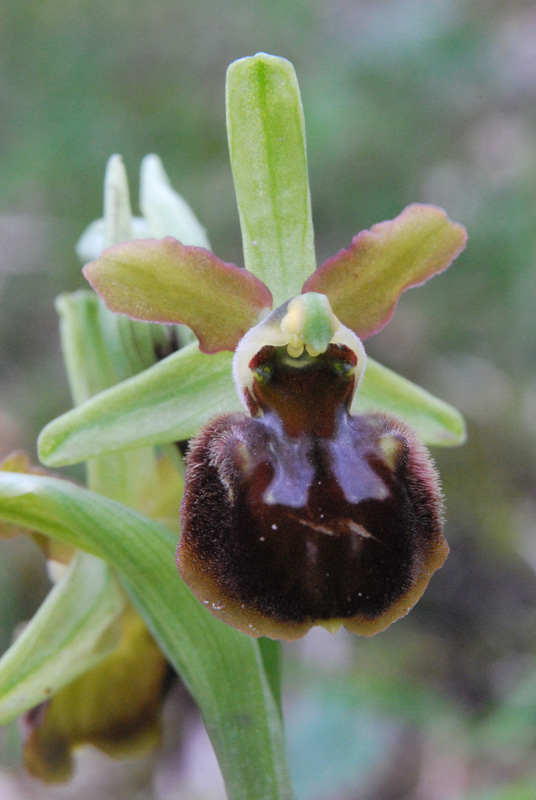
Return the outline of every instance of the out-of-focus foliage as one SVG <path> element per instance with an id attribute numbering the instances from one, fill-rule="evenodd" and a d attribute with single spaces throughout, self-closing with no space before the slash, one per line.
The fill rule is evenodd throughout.
<path id="1" fill-rule="evenodd" d="M 392 324 L 369 344 L 370 354 L 459 407 L 469 421 L 469 442 L 463 449 L 436 453 L 447 498 L 447 534 L 452 554 L 413 613 L 376 639 L 356 641 L 317 633 L 287 649 L 289 745 L 299 796 L 311 800 L 426 800 L 454 797 L 464 800 L 524 800 L 536 794 L 536 490 L 536 59 L 536 11 L 530 2 L 451 0 L 428 4 L 417 0 L 227 0 L 133 2 L 4 0 L 0 19 L 0 456 L 17 446 L 31 449 L 40 426 L 68 407 L 68 389 L 63 384 L 53 296 L 84 285 L 72 247 L 81 232 L 100 211 L 102 178 L 108 155 L 120 151 L 132 175 L 144 152 L 158 152 L 174 184 L 204 221 L 215 251 L 225 260 L 240 263 L 240 237 L 225 136 L 223 89 L 225 69 L 233 59 L 262 50 L 292 59 L 299 77 L 305 111 L 318 262 L 375 221 L 392 218 L 409 202 L 436 202 L 469 229 L 469 248 L 450 271 L 400 303 Z M 38 559 L 16 542 L 3 543 L 0 562 L 0 637 L 5 647 L 14 624 L 30 615 L 45 589 Z M 129 796 L 123 771 L 120 785 L 71 789 L 77 797 Z M 166 778 L 177 755 L 170 744 L 155 773 L 157 800 L 166 799 Z M 58 797 L 6 772 L 12 797 Z M 0 739 L 2 769 L 17 771 L 16 739 L 6 730 Z M 185 779 L 192 781 L 196 735 L 182 748 Z M 311 765 L 325 764 L 325 783 L 310 784 Z M 137 767 L 131 771 L 138 783 L 152 783 Z M 205 786 L 203 797 L 218 796 Z M 171 724 L 167 742 L 176 742 Z"/>

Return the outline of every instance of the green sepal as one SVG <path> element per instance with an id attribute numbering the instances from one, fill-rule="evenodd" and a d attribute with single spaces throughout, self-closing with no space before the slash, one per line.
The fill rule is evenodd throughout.
<path id="1" fill-rule="evenodd" d="M 275 308 L 299 293 L 305 279 L 315 268 L 314 240 L 307 168 L 304 120 L 299 88 L 294 68 L 289 61 L 263 53 L 241 59 L 231 64 L 227 71 L 226 100 L 228 140 L 241 226 L 245 266 L 268 286 L 273 294 Z"/>
<path id="2" fill-rule="evenodd" d="M 149 444 L 153 445 L 189 439 L 213 415 L 243 409 L 236 395 L 231 372 L 232 354 L 225 352 L 210 356 L 200 352 L 194 343 L 171 355 L 144 372 L 106 391 L 79 407 L 70 411 L 48 424 L 41 432 L 38 443 L 40 457 L 43 463 L 56 466 L 74 463 L 117 450 L 133 448 Z"/>
<path id="3" fill-rule="evenodd" d="M 293 796 L 286 760 L 281 721 L 257 641 L 240 633 L 216 619 L 195 598 L 178 576 L 173 557 L 176 538 L 170 531 L 127 507 L 62 480 L 3 472 L 0 476 L 0 518 L 59 539 L 105 559 L 118 570 L 134 604 L 143 617 L 167 658 L 180 675 L 199 706 L 221 767 L 229 797 L 235 800 L 290 800 Z"/>
<path id="4" fill-rule="evenodd" d="M 466 438 L 466 428 L 464 419 L 458 410 L 415 384 L 368 357 L 365 373 L 351 408 L 352 412 L 382 411 L 402 419 L 414 429 L 425 443 L 429 445 L 451 447 L 463 444 Z"/>
<path id="5" fill-rule="evenodd" d="M 172 187 L 159 157 L 151 153 L 142 159 L 140 173 L 140 204 L 144 217 L 131 216 L 127 175 L 120 155 L 113 155 L 108 161 L 105 178 L 104 203 L 104 216 L 91 223 L 82 234 L 76 246 L 77 254 L 83 263 L 96 259 L 105 248 L 122 241 L 173 236 L 184 244 L 211 248 L 206 233 L 188 204 Z"/>
<path id="6" fill-rule="evenodd" d="M 257 322 L 261 313 L 271 307 L 272 297 L 267 287 L 251 273 L 232 264 L 225 263 L 205 248 L 184 245 L 171 236 L 160 240 L 149 239 L 118 244 L 105 250 L 98 259 L 87 264 L 83 270 L 85 277 L 102 298 L 111 311 L 127 314 L 133 319 L 149 322 L 183 323 L 191 327 L 199 339 L 201 349 L 208 353 L 234 349 L 247 330 Z"/>
<path id="7" fill-rule="evenodd" d="M 104 241 L 103 246 L 108 247 L 119 242 L 133 239 L 132 215 L 127 174 L 121 156 L 115 153 L 109 158 L 106 169 L 104 183 Z"/>
<path id="8" fill-rule="evenodd" d="M 394 219 L 376 224 L 369 230 L 363 231 L 354 238 L 349 248 L 342 250 L 323 264 L 305 281 L 302 292 L 319 292 L 327 295 L 334 313 L 343 323 L 363 339 L 381 330 L 390 320 L 400 295 L 409 288 L 419 285 L 448 267 L 452 261 L 465 247 L 467 235 L 463 226 L 450 221 L 443 210 L 434 206 L 414 204 L 409 206 Z"/>
<path id="9" fill-rule="evenodd" d="M 77 553 L 38 611 L 0 661 L 0 724 L 4 724 L 14 719 L 28 709 L 48 699 L 60 689 L 97 664 L 113 650 L 119 641 L 120 631 L 117 623 L 125 605 L 125 597 L 106 563 L 85 553 Z"/>

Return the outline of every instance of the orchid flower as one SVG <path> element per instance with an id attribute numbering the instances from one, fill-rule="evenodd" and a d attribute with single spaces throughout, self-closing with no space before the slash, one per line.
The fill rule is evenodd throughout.
<path id="1" fill-rule="evenodd" d="M 156 155 L 142 161 L 141 217 L 132 217 L 124 169 L 118 156 L 111 158 L 105 179 L 105 216 L 88 227 L 77 248 L 89 262 L 84 273 L 109 308 L 87 291 L 59 298 L 63 350 L 75 407 L 46 426 L 39 439 L 40 459 L 50 468 L 87 460 L 89 489 L 11 458 L 0 470 L 0 534 L 31 532 L 51 558 L 70 563 L 40 610 L 0 661 L 0 723 L 25 714 L 29 766 L 43 777 L 64 778 L 70 769 L 70 749 L 88 740 L 107 750 L 121 743 L 110 732 L 117 721 L 133 744 L 154 740 L 167 663 L 178 673 L 200 708 L 232 800 L 292 798 L 282 723 L 278 639 L 296 639 L 316 623 L 334 631 L 342 625 L 359 634 L 373 635 L 410 610 L 449 551 L 442 534 L 442 501 L 437 475 L 424 444 L 452 446 L 464 441 L 464 421 L 455 409 L 367 357 L 362 342 L 388 323 L 401 293 L 445 269 L 465 246 L 465 231 L 434 206 L 411 205 L 396 218 L 359 233 L 348 247 L 316 267 L 301 102 L 292 64 L 262 53 L 233 63 L 228 70 L 226 119 L 242 232 L 245 268 L 218 260 L 193 212 L 173 190 Z M 108 704 L 106 692 L 124 693 L 112 680 L 120 663 L 128 684 L 138 686 L 137 703 Z M 174 443 L 191 440 L 185 470 Z M 86 702 L 96 711 L 84 719 L 76 714 Z"/>
<path id="2" fill-rule="evenodd" d="M 365 373 L 366 357 L 361 340 L 380 331 L 389 322 L 400 294 L 445 269 L 465 246 L 466 232 L 435 206 L 411 205 L 397 217 L 358 234 L 349 246 L 316 268 L 305 157 L 303 124 L 296 79 L 290 63 L 262 54 L 233 64 L 228 76 L 229 139 L 240 212 L 246 269 L 224 262 L 207 249 L 174 238 L 134 240 L 111 247 L 84 268 L 85 276 L 111 310 L 147 322 L 185 324 L 192 329 L 204 354 L 234 351 L 232 371 L 244 413 L 219 416 L 207 422 L 189 452 L 177 563 L 182 577 L 211 612 L 247 634 L 291 639 L 304 634 L 315 623 L 335 630 L 342 624 L 356 633 L 374 634 L 407 612 L 421 595 L 432 573 L 442 564 L 449 550 L 441 533 L 442 505 L 437 475 L 427 453 L 410 427 L 381 409 L 355 414 L 351 407 Z"/>

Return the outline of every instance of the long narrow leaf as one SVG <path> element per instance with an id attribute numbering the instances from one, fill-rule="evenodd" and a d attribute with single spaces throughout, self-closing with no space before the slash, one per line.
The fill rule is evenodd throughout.
<path id="1" fill-rule="evenodd" d="M 3 473 L 0 477 L 0 517 L 57 538 L 106 559 L 117 568 L 132 599 L 168 658 L 179 673 L 199 705 L 221 766 L 230 800 L 290 800 L 293 796 L 286 761 L 280 717 L 263 665 L 258 643 L 215 619 L 193 596 L 179 578 L 174 565 L 174 538 L 170 531 L 122 505 L 61 480 L 17 473 Z"/>

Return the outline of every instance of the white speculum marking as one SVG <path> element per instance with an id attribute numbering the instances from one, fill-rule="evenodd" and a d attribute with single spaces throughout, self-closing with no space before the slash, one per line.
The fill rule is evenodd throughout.
<path id="1" fill-rule="evenodd" d="M 373 535 L 368 531 L 361 525 L 357 523 L 352 520 L 345 520 L 346 524 L 351 532 L 363 538 L 368 539 L 372 539 L 377 542 L 382 543 L 379 539 Z"/>
<path id="2" fill-rule="evenodd" d="M 336 535 L 334 531 L 327 527 L 322 525 L 318 525 L 306 520 L 298 519 L 299 523 L 311 529 L 331 536 Z"/>
<path id="3" fill-rule="evenodd" d="M 352 520 L 348 519 L 339 521 L 339 526 L 346 526 L 348 531 L 364 539 L 371 539 L 381 544 L 384 544 L 361 525 Z M 338 532 L 324 525 L 312 523 L 311 521 L 300 519 L 297 521 L 302 525 L 320 533 L 323 533 L 330 536 L 338 535 Z"/>

